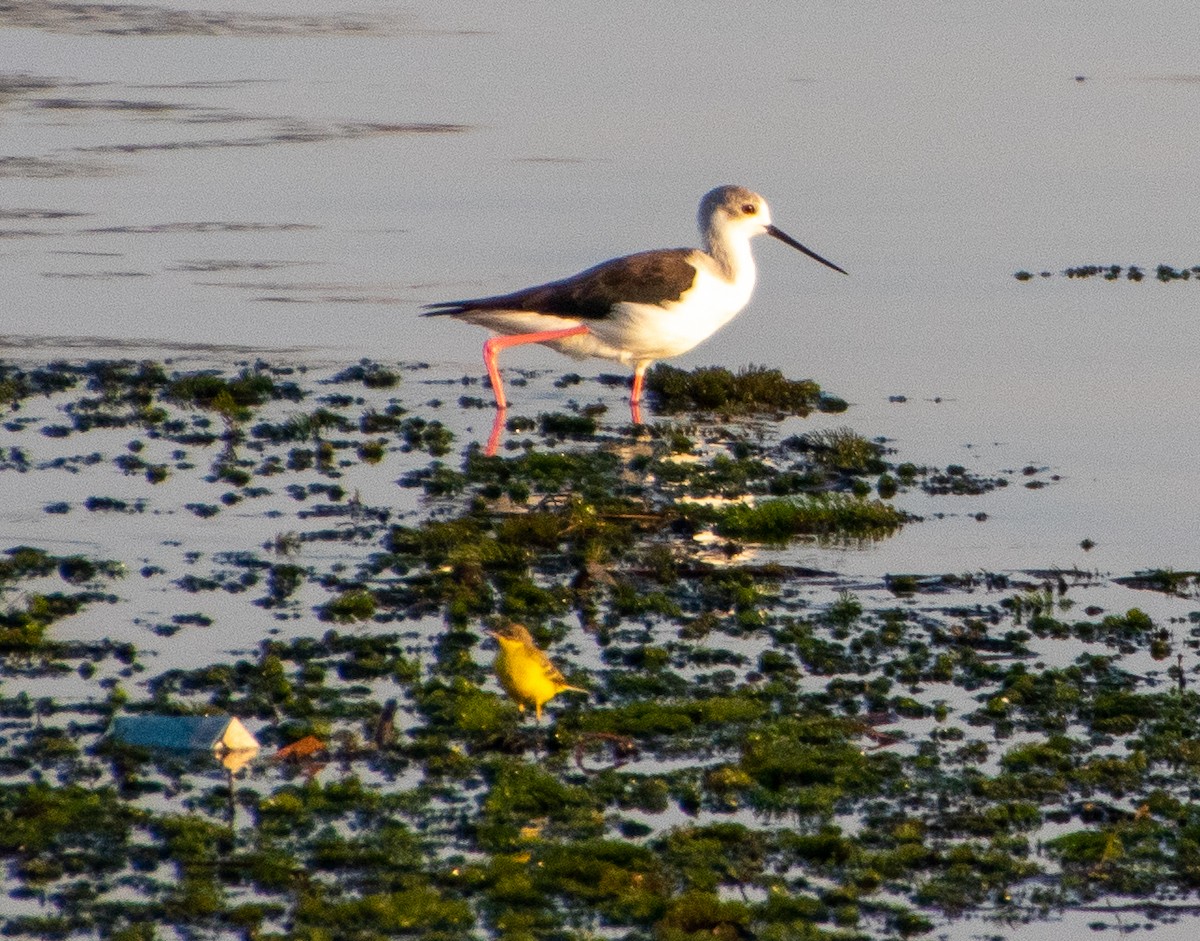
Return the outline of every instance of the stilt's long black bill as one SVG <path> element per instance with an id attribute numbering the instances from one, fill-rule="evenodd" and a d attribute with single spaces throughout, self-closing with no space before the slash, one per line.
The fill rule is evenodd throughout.
<path id="1" fill-rule="evenodd" d="M 844 269 L 817 254 L 773 225 L 769 225 L 766 229 L 767 234 L 798 250 L 813 259 L 842 274 L 849 274 Z"/>

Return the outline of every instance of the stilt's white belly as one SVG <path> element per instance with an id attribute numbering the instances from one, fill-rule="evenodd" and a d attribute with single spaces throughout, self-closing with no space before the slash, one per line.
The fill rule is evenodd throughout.
<path id="1" fill-rule="evenodd" d="M 695 285 L 676 302 L 663 306 L 633 303 L 620 304 L 603 321 L 587 323 L 596 338 L 619 351 L 618 359 L 629 364 L 678 356 L 692 349 L 726 324 L 747 305 L 753 289 L 753 278 L 733 283 L 700 270 Z"/>
<path id="2" fill-rule="evenodd" d="M 629 302 L 618 303 L 601 319 L 576 319 L 524 310 L 486 309 L 454 314 L 458 318 L 504 334 L 518 334 L 568 329 L 584 324 L 590 332 L 557 340 L 543 341 L 544 345 L 571 356 L 608 358 L 630 365 L 677 356 L 690 350 L 726 324 L 746 306 L 752 293 L 755 279 L 752 261 L 744 267 L 740 280 L 731 282 L 704 267 L 698 269 L 695 284 L 676 301 L 663 305 Z"/>

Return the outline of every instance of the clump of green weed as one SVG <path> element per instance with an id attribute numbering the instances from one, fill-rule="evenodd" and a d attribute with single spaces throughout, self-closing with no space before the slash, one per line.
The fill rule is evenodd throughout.
<path id="1" fill-rule="evenodd" d="M 827 469 L 848 474 L 881 474 L 887 469 L 882 459 L 883 447 L 879 444 L 871 441 L 846 426 L 841 427 L 811 432 L 801 436 L 795 446 L 797 450 L 810 453 L 814 461 Z"/>
<path id="2" fill-rule="evenodd" d="M 722 367 L 701 368 L 688 372 L 660 363 L 646 374 L 646 388 L 652 395 L 657 411 L 667 414 L 693 410 L 707 410 L 733 414 L 743 414 L 759 412 L 780 413 L 804 416 L 815 410 L 837 412 L 845 409 L 847 403 L 821 392 L 819 385 L 811 380 L 796 381 L 785 378 L 779 370 L 753 366 L 744 369 L 735 374 Z"/>
<path id="3" fill-rule="evenodd" d="M 375 615 L 377 604 L 374 594 L 366 589 L 350 589 L 343 592 L 319 609 L 321 619 L 342 623 L 370 620 Z"/>
<path id="4" fill-rule="evenodd" d="M 766 542 L 785 542 L 798 535 L 837 536 L 853 538 L 868 538 L 887 534 L 902 526 L 908 519 L 906 514 L 879 500 L 869 500 L 843 494 L 816 494 L 760 501 L 753 504 L 738 504 L 697 514 L 712 517 L 717 533 L 730 538 Z"/>
<path id="5" fill-rule="evenodd" d="M 270 376 L 248 370 L 243 370 L 235 379 L 227 379 L 210 372 L 204 372 L 178 377 L 169 383 L 163 393 L 165 398 L 184 404 L 215 411 L 230 419 L 244 420 L 249 417 L 251 408 L 260 405 L 276 395 L 276 384 Z"/>
<path id="6" fill-rule="evenodd" d="M 386 442 L 382 440 L 364 442 L 358 446 L 357 453 L 360 459 L 369 464 L 377 464 L 382 460 L 386 452 Z"/>
<path id="7" fill-rule="evenodd" d="M 400 382 L 398 374 L 376 363 L 364 359 L 358 364 L 342 370 L 330 379 L 330 383 L 341 383 L 355 381 L 360 382 L 367 388 L 381 389 L 394 387 Z"/>
<path id="8" fill-rule="evenodd" d="M 1137 572 L 1133 575 L 1114 579 L 1117 583 L 1126 585 L 1131 588 L 1155 591 L 1170 595 L 1187 596 L 1190 590 L 1200 590 L 1200 572 L 1190 571 L 1176 571 L 1172 569 L 1153 569 Z"/>

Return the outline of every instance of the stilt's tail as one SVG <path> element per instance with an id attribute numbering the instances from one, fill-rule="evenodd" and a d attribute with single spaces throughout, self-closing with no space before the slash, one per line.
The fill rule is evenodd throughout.
<path id="1" fill-rule="evenodd" d="M 421 316 L 438 316 L 442 315 L 457 316 L 475 309 L 471 301 L 461 300 L 431 303 L 423 306 Z"/>

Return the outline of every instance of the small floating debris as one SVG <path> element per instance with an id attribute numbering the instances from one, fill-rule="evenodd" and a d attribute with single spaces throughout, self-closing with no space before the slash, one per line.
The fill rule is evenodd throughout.
<path id="1" fill-rule="evenodd" d="M 326 742 L 312 735 L 308 735 L 281 748 L 273 756 L 275 761 L 302 761 L 327 752 L 329 747 Z"/>
<path id="2" fill-rule="evenodd" d="M 110 731 L 111 739 L 135 746 L 182 751 L 211 751 L 229 771 L 237 771 L 251 760 L 258 751 L 259 743 L 237 717 L 220 714 L 205 716 L 185 716 L 148 715 L 119 717 L 114 719 Z"/>

